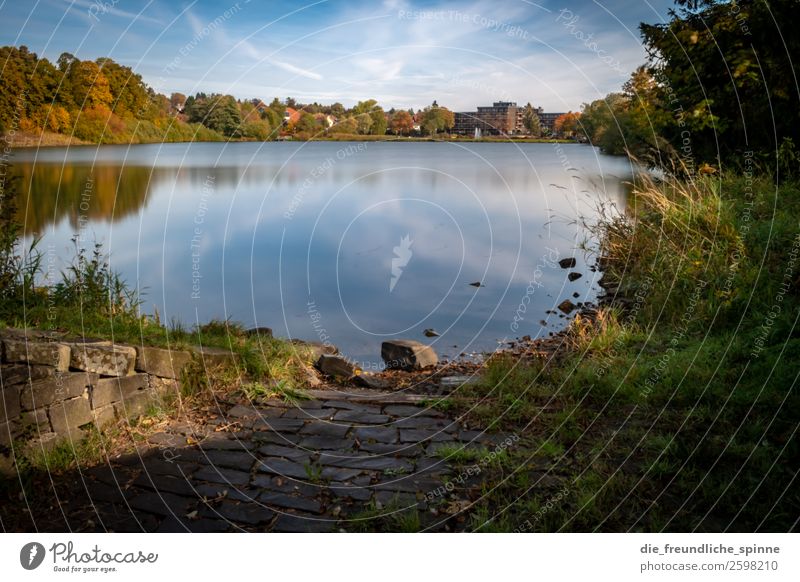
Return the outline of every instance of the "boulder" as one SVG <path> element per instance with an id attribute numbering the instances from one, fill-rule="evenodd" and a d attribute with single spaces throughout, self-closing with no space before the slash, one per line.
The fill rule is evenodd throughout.
<path id="1" fill-rule="evenodd" d="M 353 376 L 356 372 L 356 367 L 345 358 L 343 356 L 326 354 L 322 354 L 317 361 L 316 366 L 322 373 L 329 376 L 349 378 Z"/>
<path id="2" fill-rule="evenodd" d="M 566 258 L 559 260 L 559 266 L 563 269 L 574 268 L 576 265 L 576 259 L 573 257 L 569 257 L 571 258 Z"/>
<path id="3" fill-rule="evenodd" d="M 184 366 L 191 361 L 191 355 L 189 351 L 166 349 L 153 347 L 137 346 L 136 350 L 137 354 L 137 358 L 135 367 L 136 371 L 146 373 L 163 378 L 178 379 Z"/>
<path id="4" fill-rule="evenodd" d="M 413 340 L 390 340 L 382 343 L 381 356 L 389 369 L 419 369 L 438 364 L 438 358 L 434 350 L 429 346 Z"/>
<path id="5" fill-rule="evenodd" d="M 70 365 L 70 348 L 66 345 L 57 343 L 7 339 L 3 341 L 5 353 L 5 360 L 10 363 L 26 363 L 30 365 L 37 365 L 52 366 L 61 371 L 67 371 Z"/>
<path id="6" fill-rule="evenodd" d="M 126 376 L 133 372 L 136 359 L 136 350 L 132 347 L 127 346 L 86 343 L 76 343 L 72 345 L 70 366 L 75 369 L 98 374 L 102 376 L 112 376 L 117 377 Z"/>

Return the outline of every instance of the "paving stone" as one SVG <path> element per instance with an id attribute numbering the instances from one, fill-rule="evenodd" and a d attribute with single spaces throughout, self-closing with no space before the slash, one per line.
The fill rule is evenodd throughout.
<path id="1" fill-rule="evenodd" d="M 295 408 L 284 411 L 283 418 L 292 418 L 304 420 L 323 420 L 330 421 L 338 410 L 339 409 L 331 408 L 307 409 L 303 408 Z"/>
<path id="2" fill-rule="evenodd" d="M 397 429 L 392 427 L 363 427 L 355 429 L 354 435 L 363 444 L 364 442 L 373 441 L 385 444 L 390 444 L 397 443 L 399 438 Z"/>
<path id="3" fill-rule="evenodd" d="M 291 460 L 308 459 L 309 455 L 308 451 L 298 448 L 279 445 L 269 444 L 258 449 L 258 453 L 265 456 L 276 457 L 284 457 Z"/>
<path id="4" fill-rule="evenodd" d="M 127 346 L 79 343 L 71 344 L 71 352 L 70 367 L 76 369 L 99 374 L 103 376 L 114 376 L 119 377 L 126 376 L 132 373 L 136 359 L 136 352 L 134 348 Z"/>
<path id="5" fill-rule="evenodd" d="M 441 458 L 429 457 L 420 457 L 417 461 L 414 473 L 416 475 L 431 474 L 447 474 L 451 472 L 450 468 L 447 462 Z M 478 466 L 476 470 L 480 469 Z"/>
<path id="6" fill-rule="evenodd" d="M 130 498 L 128 502 L 131 508 L 157 515 L 166 516 L 174 515 L 182 516 L 187 515 L 192 499 L 175 495 L 170 493 L 143 492 Z"/>
<path id="7" fill-rule="evenodd" d="M 234 485 L 245 485 L 249 482 L 250 474 L 246 472 L 230 469 L 219 468 L 211 466 L 207 466 L 199 469 L 192 477 L 197 480 Z"/>
<path id="8" fill-rule="evenodd" d="M 404 430 L 400 430 L 400 441 L 406 443 L 442 442 L 451 440 L 453 438 L 444 432 L 430 430 L 414 429 L 408 429 Z"/>
<path id="9" fill-rule="evenodd" d="M 270 430 L 278 432 L 296 432 L 300 430 L 304 424 L 304 421 L 299 419 L 279 418 L 262 418 L 255 421 L 252 427 L 257 430 Z"/>
<path id="10" fill-rule="evenodd" d="M 370 412 L 365 412 L 357 410 L 342 410 L 335 415 L 334 420 L 337 422 L 350 422 L 358 424 L 386 424 L 391 420 L 389 416 L 381 414 L 374 414 Z"/>
<path id="11" fill-rule="evenodd" d="M 339 439 L 321 436 L 310 436 L 303 438 L 300 442 L 300 447 L 313 451 L 326 450 L 342 450 L 351 449 L 354 447 L 355 441 L 353 438 Z"/>
<path id="12" fill-rule="evenodd" d="M 186 532 L 193 533 L 219 533 L 227 531 L 231 528 L 230 522 L 218 519 L 192 519 L 170 516 L 163 520 L 156 530 L 159 533 L 182 533 Z"/>
<path id="13" fill-rule="evenodd" d="M 207 483 L 202 483 L 196 486 L 196 492 L 198 496 L 203 497 L 210 500 L 219 497 L 224 494 L 224 498 L 236 501 L 251 502 L 255 502 L 262 491 L 260 489 L 242 488 L 229 486 L 221 484 Z"/>
<path id="14" fill-rule="evenodd" d="M 300 495 L 311 498 L 321 494 L 325 487 L 324 485 L 310 484 L 293 479 L 265 474 L 259 474 L 253 477 L 252 482 L 253 487 L 264 490 L 266 489 L 287 494 Z"/>
<path id="15" fill-rule="evenodd" d="M 345 437 L 351 426 L 347 424 L 335 424 L 330 422 L 318 421 L 312 421 L 307 423 L 300 431 L 300 434 L 307 435 L 313 435 L 322 437 L 341 438 Z"/>
<path id="16" fill-rule="evenodd" d="M 445 417 L 442 413 L 434 409 L 420 406 L 400 405 L 386 405 L 383 410 L 385 414 L 403 417 L 420 416 Z"/>
<path id="17" fill-rule="evenodd" d="M 182 450 L 167 458 L 161 457 L 156 457 L 148 458 L 137 464 L 144 471 L 152 475 L 164 475 L 182 478 L 187 478 L 200 467 L 194 461 L 187 458 L 185 454 L 187 450 Z"/>
<path id="18" fill-rule="evenodd" d="M 284 513 L 285 514 L 279 514 L 272 529 L 273 532 L 294 533 L 325 533 L 335 531 L 335 521 L 316 519 L 312 516 L 305 516 L 301 515 Z"/>
<path id="19" fill-rule="evenodd" d="M 248 439 L 227 436 L 227 434 L 237 435 L 236 433 L 218 434 L 211 435 L 198 443 L 198 447 L 203 450 L 218 450 L 245 451 L 253 449 L 256 446 Z"/>
<path id="20" fill-rule="evenodd" d="M 150 435 L 147 439 L 149 443 L 158 446 L 173 448 L 177 448 L 186 445 L 186 439 L 179 435 L 164 432 L 161 432 Z"/>
<path id="21" fill-rule="evenodd" d="M 348 485 L 344 483 L 332 483 L 328 486 L 328 490 L 337 498 L 348 498 L 357 501 L 365 502 L 371 500 L 374 491 L 371 487 L 354 485 Z"/>
<path id="22" fill-rule="evenodd" d="M 186 351 L 143 346 L 136 346 L 137 355 L 135 367 L 137 371 L 143 372 L 163 378 L 175 379 L 179 379 L 183 368 L 187 364 L 191 361 L 191 353 Z"/>
<path id="23" fill-rule="evenodd" d="M 208 518 L 217 519 L 222 518 L 231 521 L 251 525 L 258 525 L 271 521 L 275 515 L 273 511 L 257 503 L 251 502 L 237 502 L 229 500 L 224 500 L 219 503 L 203 506 L 199 512 L 200 516 Z"/>
<path id="24" fill-rule="evenodd" d="M 408 472 L 412 469 L 412 465 L 406 460 L 387 457 L 365 456 L 358 456 L 360 457 L 340 458 L 320 459 L 320 463 L 347 468 L 381 471 L 389 469 Z"/>
<path id="25" fill-rule="evenodd" d="M 249 472 L 256 459 L 254 455 L 248 452 L 244 452 L 223 450 L 210 450 L 205 452 L 205 456 L 202 460 L 203 464 L 208 464 L 217 467 L 223 467 L 235 469 L 242 471 Z"/>
<path id="26" fill-rule="evenodd" d="M 5 361 L 11 363 L 26 363 L 32 365 L 52 366 L 59 371 L 65 372 L 69 369 L 70 357 L 70 348 L 66 345 L 57 343 L 7 339 L 3 341 L 5 351 Z"/>
<path id="27" fill-rule="evenodd" d="M 373 443 L 366 443 L 362 442 L 359 451 L 370 453 L 377 455 L 408 457 L 414 457 L 418 456 L 424 452 L 423 448 L 419 445 L 415 444 L 397 444 Z"/>
<path id="28" fill-rule="evenodd" d="M 268 458 L 257 463 L 256 468 L 259 472 L 300 479 L 308 479 L 310 471 L 306 469 L 306 465 L 297 462 L 280 459 Z"/>
<path id="29" fill-rule="evenodd" d="M 297 445 L 301 439 L 301 435 L 297 434 L 256 431 L 251 436 L 251 441 L 256 446 L 264 444 L 275 444 L 283 446 Z"/>
<path id="30" fill-rule="evenodd" d="M 331 400 L 322 402 L 324 407 L 345 410 L 350 410 L 375 414 L 380 414 L 381 410 L 380 406 L 347 401 L 348 400 Z"/>
<path id="31" fill-rule="evenodd" d="M 351 469 L 332 466 L 327 466 L 322 469 L 321 478 L 337 481 L 347 481 L 354 478 L 364 472 L 360 469 Z"/>
<path id="32" fill-rule="evenodd" d="M 95 481 L 116 487 L 123 486 L 130 481 L 131 475 L 127 468 L 115 467 L 107 465 L 99 465 L 85 470 L 84 475 Z"/>
<path id="33" fill-rule="evenodd" d="M 416 416 L 398 419 L 394 424 L 401 429 L 424 429 L 441 430 L 445 429 L 458 430 L 459 426 L 457 423 L 445 419 L 423 416 Z"/>
<path id="34" fill-rule="evenodd" d="M 293 509 L 313 513 L 322 513 L 322 507 L 319 501 L 305 497 L 289 495 L 282 493 L 270 492 L 266 492 L 259 496 L 259 501 L 265 504 L 287 509 Z"/>
<path id="35" fill-rule="evenodd" d="M 191 496 L 195 495 L 195 490 L 190 480 L 174 477 L 142 473 L 133 481 L 133 485 L 143 488 L 153 490 L 160 492 L 172 493 L 183 496 Z"/>

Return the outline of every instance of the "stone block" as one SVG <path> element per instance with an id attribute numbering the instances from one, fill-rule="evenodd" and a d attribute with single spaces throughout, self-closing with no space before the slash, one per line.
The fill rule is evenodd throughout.
<path id="1" fill-rule="evenodd" d="M 31 382 L 55 375 L 55 368 L 48 366 L 10 365 L 0 366 L 0 378 L 2 378 L 2 385 L 5 387 Z"/>
<path id="2" fill-rule="evenodd" d="M 104 376 L 122 377 L 132 374 L 136 360 L 136 351 L 133 347 L 117 345 L 91 344 L 84 343 L 72 344 L 70 366 L 75 369 L 95 373 Z"/>
<path id="3" fill-rule="evenodd" d="M 67 371 L 70 365 L 70 349 L 67 345 L 56 343 L 5 339 L 3 343 L 5 360 L 10 363 L 26 363 L 32 365 L 41 365 L 52 366 L 61 371 Z"/>
<path id="4" fill-rule="evenodd" d="M 413 340 L 391 340 L 382 343 L 381 352 L 381 356 L 389 369 L 419 369 L 438 364 L 438 358 L 434 350 L 429 346 Z"/>
<path id="5" fill-rule="evenodd" d="M 56 434 L 55 432 L 48 432 L 42 434 L 26 443 L 25 448 L 29 453 L 37 453 L 48 452 L 54 449 L 63 439 L 63 435 Z"/>
<path id="6" fill-rule="evenodd" d="M 93 421 L 98 428 L 102 428 L 107 425 L 113 423 L 116 419 L 116 409 L 114 404 L 111 404 L 92 409 Z"/>
<path id="7" fill-rule="evenodd" d="M 131 419 L 137 417 L 144 413 L 157 400 L 152 392 L 148 390 L 141 391 L 125 395 L 121 401 L 114 403 L 114 407 L 118 417 Z"/>
<path id="8" fill-rule="evenodd" d="M 9 422 L 4 422 L 0 421 L 0 446 L 10 447 L 13 442 L 22 432 L 22 428 L 18 420 L 13 420 Z"/>
<path id="9" fill-rule="evenodd" d="M 161 348 L 136 346 L 137 357 L 135 369 L 140 372 L 144 372 L 161 378 L 178 379 L 182 369 L 191 359 L 191 355 L 188 351 L 165 349 Z"/>
<path id="10" fill-rule="evenodd" d="M 10 421 L 19 417 L 21 411 L 19 393 L 17 388 L 13 386 L 8 388 L 0 389 L 0 423 Z"/>
<path id="11" fill-rule="evenodd" d="M 148 375 L 140 373 L 118 378 L 104 378 L 97 381 L 91 390 L 92 407 L 97 408 L 120 401 L 127 397 L 144 390 L 148 388 Z"/>
<path id="12" fill-rule="evenodd" d="M 356 370 L 355 366 L 344 357 L 336 355 L 322 354 L 317 361 L 316 366 L 322 373 L 329 376 L 349 378 L 355 374 Z"/>
<path id="13" fill-rule="evenodd" d="M 79 427 L 91 423 L 93 419 L 92 411 L 87 397 L 77 397 L 56 403 L 49 408 L 49 416 L 54 432 L 61 436 L 68 437 L 74 440 L 81 437 Z"/>
<path id="14" fill-rule="evenodd" d="M 56 372 L 53 376 L 33 382 L 22 390 L 21 397 L 22 410 L 31 410 L 47 406 L 55 402 L 83 395 L 86 389 L 98 381 L 98 375 L 84 372 L 67 373 Z"/>
<path id="15" fill-rule="evenodd" d="M 51 432 L 52 430 L 47 412 L 47 409 L 43 408 L 33 410 L 22 413 L 20 420 L 23 428 L 29 428 L 33 430 L 37 433 L 42 433 Z"/>

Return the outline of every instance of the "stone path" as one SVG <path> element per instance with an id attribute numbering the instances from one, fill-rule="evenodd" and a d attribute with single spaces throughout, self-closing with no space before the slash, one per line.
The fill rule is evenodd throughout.
<path id="1" fill-rule="evenodd" d="M 65 503 L 70 515 L 81 515 L 86 527 L 69 518 L 71 528 L 122 531 L 201 532 L 238 531 L 313 532 L 398 529 L 396 516 L 410 516 L 411 529 L 459 530 L 464 520 L 458 509 L 469 504 L 445 488 L 448 479 L 460 478 L 460 492 L 466 484 L 479 485 L 479 475 L 470 474 L 466 480 L 442 457 L 441 446 L 450 451 L 471 448 L 489 449 L 503 437 L 467 429 L 436 410 L 419 405 L 422 397 L 351 390 L 349 394 L 325 390 L 312 392 L 314 398 L 294 405 L 274 399 L 252 406 L 236 405 L 210 418 L 205 425 L 174 424 L 149 438 L 136 454 L 125 455 L 108 464 L 83 471 L 77 489 Z"/>

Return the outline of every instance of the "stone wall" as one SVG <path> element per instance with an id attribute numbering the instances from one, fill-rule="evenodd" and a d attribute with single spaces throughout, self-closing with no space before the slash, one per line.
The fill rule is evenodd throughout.
<path id="1" fill-rule="evenodd" d="M 3 329 L 0 333 L 0 456 L 7 462 L 11 442 L 28 441 L 28 446 L 49 448 L 63 440 L 81 438 L 85 429 L 92 426 L 102 427 L 121 418 L 133 418 L 139 415 L 161 396 L 178 391 L 182 369 L 191 359 L 193 350 L 206 366 L 215 366 L 232 360 L 232 353 L 212 348 L 197 348 L 187 351 L 115 344 L 109 341 L 70 340 L 57 333 Z"/>

